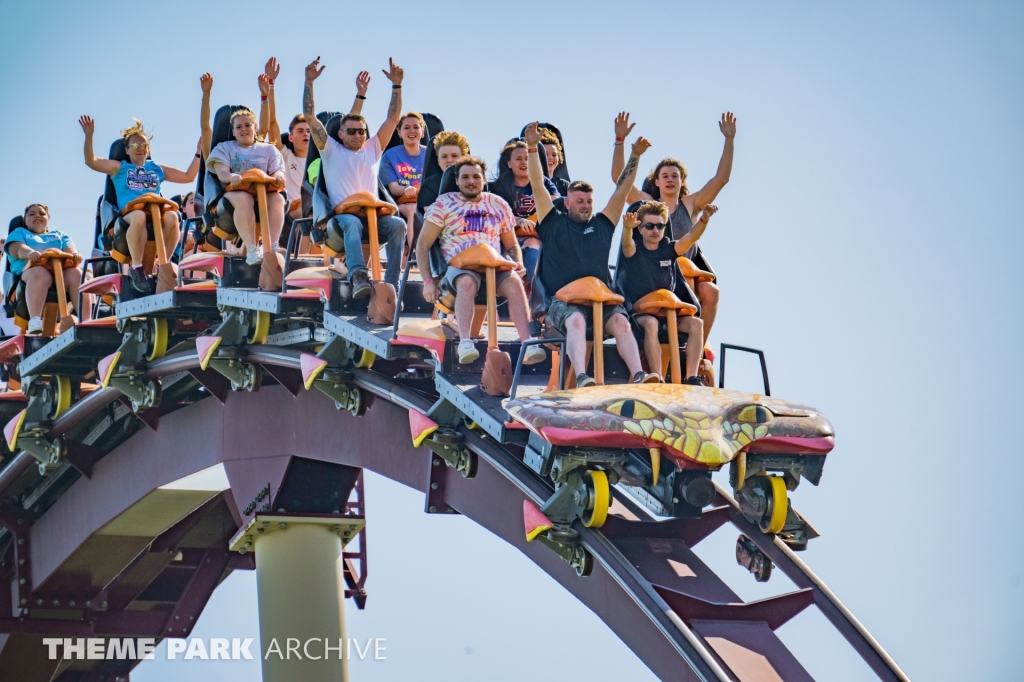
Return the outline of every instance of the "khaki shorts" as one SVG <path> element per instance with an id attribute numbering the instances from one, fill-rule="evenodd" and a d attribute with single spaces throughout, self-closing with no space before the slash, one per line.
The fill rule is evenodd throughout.
<path id="1" fill-rule="evenodd" d="M 566 303 L 558 299 L 553 299 L 547 311 L 546 318 L 549 325 L 562 334 L 566 334 L 565 321 L 574 313 L 579 312 L 584 316 L 588 333 L 592 332 L 592 306 Z M 603 310 L 603 321 L 606 329 L 610 317 L 616 314 L 621 314 L 628 319 L 626 309 L 621 305 L 604 305 Z"/>

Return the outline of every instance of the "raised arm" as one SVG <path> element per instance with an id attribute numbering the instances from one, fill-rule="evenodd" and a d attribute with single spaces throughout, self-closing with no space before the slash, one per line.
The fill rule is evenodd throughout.
<path id="1" fill-rule="evenodd" d="M 193 182 L 198 174 L 200 156 L 202 145 L 202 136 L 197 143 L 196 152 L 188 168 L 184 171 L 165 165 L 160 166 L 164 173 L 166 181 L 176 183 L 185 184 Z"/>
<path id="2" fill-rule="evenodd" d="M 528 150 L 528 172 L 536 207 L 538 225 L 553 208 L 553 203 L 544 182 L 544 177 L 538 146 L 541 136 L 537 121 L 527 125 L 524 135 Z"/>
<path id="3" fill-rule="evenodd" d="M 633 232 L 639 223 L 635 212 L 633 213 L 626 213 L 623 219 L 623 225 L 621 245 L 623 255 L 627 258 L 632 258 L 636 252 L 636 246 L 633 237 Z"/>
<path id="4" fill-rule="evenodd" d="M 211 150 L 212 132 L 212 127 L 210 121 L 210 95 L 213 83 L 213 77 L 208 73 L 204 73 L 201 77 L 202 98 L 201 111 L 201 152 L 204 158 L 208 158 Z"/>
<path id="5" fill-rule="evenodd" d="M 271 57 L 266 64 L 264 72 L 268 82 L 268 111 L 269 117 L 267 142 L 271 143 L 280 151 L 283 147 L 279 123 L 276 116 L 275 82 L 280 72 L 280 67 L 277 62 L 275 57 Z"/>
<path id="6" fill-rule="evenodd" d="M 392 94 L 388 109 L 388 116 L 378 131 L 377 138 L 381 149 L 385 149 L 395 129 L 399 123 L 402 109 L 402 81 L 404 77 L 404 70 L 391 59 L 389 59 L 389 70 L 383 72 L 388 80 L 392 82 Z"/>
<path id="7" fill-rule="evenodd" d="M 356 94 L 351 108 L 349 113 L 359 115 L 361 114 L 363 103 L 366 99 L 366 94 L 370 81 L 370 75 L 368 71 L 362 71 L 357 74 L 356 81 Z"/>
<path id="8" fill-rule="evenodd" d="M 615 183 L 625 166 L 624 142 L 635 125 L 629 123 L 629 112 L 620 112 L 615 121 L 615 145 L 613 149 L 613 155 L 611 179 Z M 631 184 L 629 192 L 626 199 L 627 203 L 643 200 L 652 200 L 651 196 L 641 191 Z"/>
<path id="9" fill-rule="evenodd" d="M 85 134 L 84 151 L 84 157 L 86 165 L 92 169 L 112 176 L 116 174 L 121 166 L 119 162 L 103 158 L 99 159 L 95 158 L 93 148 L 94 120 L 87 115 L 80 117 L 79 122 Z"/>
<path id="10" fill-rule="evenodd" d="M 316 117 L 313 88 L 313 83 L 322 73 L 326 66 L 319 66 L 320 57 L 318 56 L 315 60 L 305 67 L 305 82 L 303 96 L 303 113 L 311 132 L 311 136 L 317 148 L 322 151 L 327 143 L 327 131 Z"/>
<path id="11" fill-rule="evenodd" d="M 627 196 L 636 176 L 639 160 L 643 153 L 650 147 L 650 143 L 643 137 L 639 137 L 632 145 L 632 153 L 618 179 L 616 188 L 602 213 L 614 224 L 617 223 L 622 213 Z"/>
<path id="12" fill-rule="evenodd" d="M 693 225 L 692 231 L 675 243 L 675 251 L 677 255 L 682 255 L 698 241 L 703 234 L 711 216 L 717 212 L 718 208 L 712 204 L 708 204 L 703 207 L 701 218 Z"/>
<path id="13" fill-rule="evenodd" d="M 260 92 L 260 107 L 259 120 L 257 134 L 257 139 L 266 140 L 269 127 L 269 96 L 270 88 L 269 79 L 263 74 L 259 74 L 258 79 L 258 85 Z"/>
<path id="14" fill-rule="evenodd" d="M 714 201 L 720 191 L 729 181 L 733 164 L 734 148 L 734 139 L 736 132 L 736 119 L 732 112 L 726 112 L 721 118 L 719 124 L 720 130 L 725 137 L 725 142 L 723 151 L 716 174 L 704 187 L 693 193 L 691 213 L 701 210 L 705 205 Z"/>

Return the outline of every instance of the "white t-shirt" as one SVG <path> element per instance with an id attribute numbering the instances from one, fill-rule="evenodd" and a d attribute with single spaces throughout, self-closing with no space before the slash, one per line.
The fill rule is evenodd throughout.
<path id="1" fill-rule="evenodd" d="M 247 147 L 242 147 L 235 140 L 220 142 L 211 152 L 206 164 L 215 172 L 215 167 L 218 163 L 228 166 L 231 172 L 239 174 L 250 169 L 260 169 L 270 176 L 285 167 L 281 155 L 272 144 L 257 142 Z"/>
<path id="2" fill-rule="evenodd" d="M 283 146 L 280 152 L 284 161 L 286 181 L 286 192 L 289 202 L 301 199 L 301 190 L 305 165 L 305 159 L 297 157 L 287 146 Z"/>
<path id="3" fill-rule="evenodd" d="M 350 196 L 359 192 L 368 192 L 376 197 L 378 171 L 382 150 L 378 140 L 375 135 L 358 151 L 349 150 L 336 140 L 328 136 L 327 144 L 321 153 L 325 183 L 331 206 L 336 206 Z"/>

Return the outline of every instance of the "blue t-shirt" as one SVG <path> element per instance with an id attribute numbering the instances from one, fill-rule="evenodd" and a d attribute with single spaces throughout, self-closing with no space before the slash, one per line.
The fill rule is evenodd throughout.
<path id="1" fill-rule="evenodd" d="M 512 205 L 513 211 L 517 218 L 528 218 L 536 213 L 536 202 L 533 194 L 532 185 L 528 182 L 524 187 L 515 186 L 516 193 L 514 201 Z M 544 180 L 545 188 L 547 189 L 549 196 L 559 196 L 559 192 L 554 184 L 550 179 L 545 177 Z"/>
<path id="2" fill-rule="evenodd" d="M 118 207 L 123 208 L 131 201 L 147 193 L 154 193 L 159 194 L 164 175 L 163 169 L 152 161 L 148 159 L 143 166 L 137 166 L 127 161 L 123 161 L 116 175 L 112 178 L 118 202 Z"/>
<path id="3" fill-rule="evenodd" d="M 70 237 L 58 231 L 50 230 L 39 235 L 23 227 L 18 227 L 10 233 L 6 241 L 5 247 L 7 251 L 12 273 L 16 275 L 21 274 L 29 262 L 18 258 L 10 252 L 11 245 L 15 243 L 23 243 L 39 253 L 49 248 L 55 248 L 65 251 L 75 247 Z"/>
<path id="4" fill-rule="evenodd" d="M 379 178 L 385 186 L 392 182 L 397 182 L 401 187 L 418 186 L 421 181 L 425 162 L 426 146 L 421 145 L 419 154 L 414 156 L 407 153 L 404 146 L 396 146 L 384 152 L 380 163 Z"/>

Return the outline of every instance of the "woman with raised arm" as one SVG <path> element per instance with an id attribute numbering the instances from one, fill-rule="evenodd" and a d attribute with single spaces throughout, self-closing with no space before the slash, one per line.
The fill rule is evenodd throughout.
<path id="1" fill-rule="evenodd" d="M 50 230 L 48 225 L 50 216 L 48 207 L 41 204 L 30 204 L 25 210 L 23 216 L 25 226 L 15 228 L 8 236 L 4 247 L 9 257 L 11 273 L 20 276 L 25 285 L 26 304 L 29 312 L 29 318 L 26 335 L 40 335 L 43 331 L 43 310 L 49 289 L 54 284 L 54 276 L 46 267 L 29 267 L 38 263 L 43 251 L 53 248 L 72 255 L 74 267 L 63 267 L 64 282 L 69 301 L 73 306 L 78 300 L 78 289 L 82 274 L 80 268 L 83 258 L 68 235 L 56 230 Z"/>
<path id="2" fill-rule="evenodd" d="M 721 115 L 719 128 L 725 138 L 724 148 L 716 174 L 699 190 L 691 194 L 686 185 L 687 171 L 681 162 L 674 158 L 664 158 L 646 178 L 654 191 L 650 194 L 631 187 L 627 202 L 658 200 L 668 207 L 672 229 L 671 240 L 678 240 L 686 236 L 693 229 L 695 221 L 705 206 L 713 202 L 730 179 L 734 153 L 734 141 L 737 119 L 731 111 Z M 718 287 L 713 282 L 701 282 L 696 285 L 696 294 L 701 305 L 701 317 L 704 328 L 704 344 L 706 345 L 716 316 L 719 297 Z M 620 112 L 615 121 L 615 143 L 612 168 L 612 179 L 617 179 L 625 164 L 624 141 L 635 124 L 629 124 L 629 112 Z M 692 246 L 682 255 L 692 259 L 696 250 Z"/>
<path id="3" fill-rule="evenodd" d="M 85 134 L 84 159 L 88 167 L 111 177 L 116 194 L 118 209 L 122 209 L 135 199 L 147 193 L 160 194 L 162 182 L 189 183 L 195 180 L 199 167 L 200 145 L 196 150 L 195 155 L 187 169 L 183 171 L 170 166 L 153 163 L 150 157 L 150 133 L 145 130 L 141 121 L 134 119 L 134 125 L 120 132 L 128 161 L 119 161 L 95 157 L 93 141 L 95 121 L 85 114 L 78 120 Z M 117 218 L 114 225 L 114 244 L 126 242 L 131 262 L 129 273 L 133 289 L 142 294 L 151 293 L 150 273 L 144 272 L 143 259 L 148 238 L 147 212 L 140 208 Z M 153 227 L 154 238 L 159 229 L 168 253 L 174 253 L 180 235 L 178 214 L 172 210 L 162 214 L 162 225 Z"/>
<path id="4" fill-rule="evenodd" d="M 267 206 L 269 215 L 261 218 L 267 220 L 271 244 L 263 248 L 273 248 L 280 236 L 284 219 L 284 199 L 281 194 L 286 184 L 283 158 L 273 145 L 257 140 L 257 118 L 251 110 L 243 107 L 232 113 L 229 124 L 233 139 L 220 143 L 211 151 L 207 161 L 210 171 L 215 174 L 224 187 L 225 192 L 217 208 L 218 220 L 231 220 L 247 251 L 246 262 L 251 265 L 262 264 L 263 254 L 258 241 L 254 196 L 241 189 L 242 173 L 247 170 L 258 169 L 275 179 L 274 183 L 267 186 Z"/>

